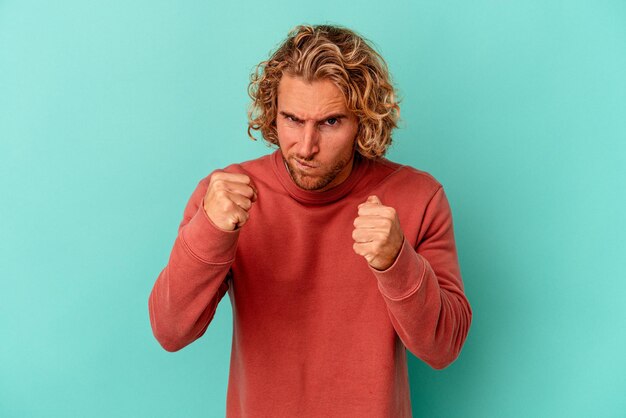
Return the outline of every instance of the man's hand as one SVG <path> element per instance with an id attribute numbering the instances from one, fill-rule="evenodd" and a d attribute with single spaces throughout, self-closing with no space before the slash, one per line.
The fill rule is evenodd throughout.
<path id="1" fill-rule="evenodd" d="M 366 259 L 370 266 L 378 270 L 385 270 L 393 264 L 399 253 L 402 245 L 404 236 L 395 209 L 391 207 L 383 206 L 381 202 L 377 196 L 370 196 L 366 201 L 358 206 L 358 216 L 354 221 L 354 230 L 352 236 L 354 241 L 353 248 L 356 254 L 363 256 Z"/>
<path id="2" fill-rule="evenodd" d="M 231 231 L 243 226 L 249 218 L 249 210 L 257 198 L 256 190 L 252 184 L 250 179 L 247 175 L 243 174 L 220 172 L 216 172 L 211 176 L 210 183 L 203 201 L 203 207 L 208 216 L 215 225 L 224 230 Z"/>

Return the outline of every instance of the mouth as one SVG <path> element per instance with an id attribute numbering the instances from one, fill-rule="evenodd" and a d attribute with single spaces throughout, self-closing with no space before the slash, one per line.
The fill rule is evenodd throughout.
<path id="1" fill-rule="evenodd" d="M 292 159 L 295 163 L 296 166 L 301 170 L 306 171 L 315 169 L 320 165 L 312 164 L 313 163 L 303 161 L 296 158 L 292 158 Z"/>

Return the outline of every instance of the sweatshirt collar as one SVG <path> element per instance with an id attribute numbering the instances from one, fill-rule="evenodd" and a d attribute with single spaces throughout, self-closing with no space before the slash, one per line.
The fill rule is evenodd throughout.
<path id="1" fill-rule="evenodd" d="M 304 204 L 321 205 L 332 203 L 346 196 L 356 185 L 363 176 L 371 162 L 370 160 L 362 157 L 356 152 L 352 169 L 348 178 L 338 185 L 325 191 L 311 191 L 302 189 L 295 184 L 285 166 L 280 148 L 271 155 L 272 164 L 274 171 L 285 190 L 296 200 Z"/>

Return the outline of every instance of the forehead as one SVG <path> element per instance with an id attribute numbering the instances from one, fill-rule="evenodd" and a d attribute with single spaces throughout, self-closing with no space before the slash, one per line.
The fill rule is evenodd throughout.
<path id="1" fill-rule="evenodd" d="M 319 118 L 331 113 L 348 113 L 344 95 L 341 90 L 329 79 L 322 79 L 309 82 L 300 77 L 291 76 L 285 73 L 282 77 L 278 87 L 278 111 L 282 111 L 291 113 L 303 119 L 312 119 Z"/>

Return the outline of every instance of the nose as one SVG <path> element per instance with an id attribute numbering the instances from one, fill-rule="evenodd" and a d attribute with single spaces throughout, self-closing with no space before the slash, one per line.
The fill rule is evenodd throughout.
<path id="1" fill-rule="evenodd" d="M 311 123 L 306 123 L 303 128 L 302 137 L 300 142 L 299 153 L 302 158 L 307 159 L 312 158 L 315 154 L 319 152 L 319 132 L 315 124 Z"/>

